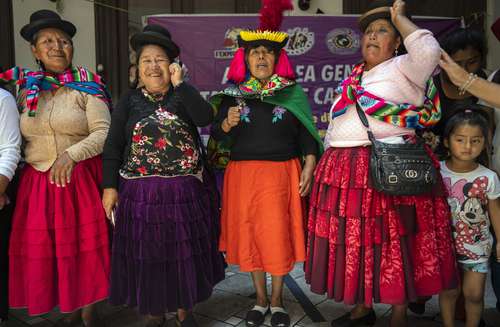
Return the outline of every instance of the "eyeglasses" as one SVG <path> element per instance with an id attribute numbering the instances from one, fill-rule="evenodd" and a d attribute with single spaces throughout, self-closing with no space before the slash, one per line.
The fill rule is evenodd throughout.
<path id="1" fill-rule="evenodd" d="M 73 45 L 71 41 L 71 40 L 66 39 L 62 38 L 58 39 L 47 38 L 37 42 L 37 45 L 41 46 L 48 49 L 51 49 L 59 47 L 59 46 L 64 49 L 71 48 Z"/>

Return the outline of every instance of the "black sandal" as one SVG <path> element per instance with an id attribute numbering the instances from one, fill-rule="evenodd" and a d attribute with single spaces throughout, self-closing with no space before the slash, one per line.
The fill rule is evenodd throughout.
<path id="1" fill-rule="evenodd" d="M 289 327 L 290 325 L 290 317 L 286 310 L 282 307 L 272 307 L 270 308 L 271 312 L 271 326 L 274 327 Z"/>
<path id="2" fill-rule="evenodd" d="M 248 311 L 245 319 L 247 327 L 257 327 L 263 324 L 266 315 L 269 309 L 269 307 L 264 307 L 256 305 L 249 311 Z"/>
<path id="3" fill-rule="evenodd" d="M 97 317 L 93 319 L 88 321 L 82 320 L 82 323 L 84 327 L 105 327 L 106 325 L 105 321 L 99 317 Z"/>
<path id="4" fill-rule="evenodd" d="M 376 321 L 376 316 L 374 310 L 370 310 L 369 313 L 359 318 L 353 319 L 351 319 L 351 313 L 349 312 L 338 318 L 333 320 L 331 323 L 331 327 L 348 327 L 367 326 L 371 326 L 375 325 Z"/>
<path id="5" fill-rule="evenodd" d="M 176 326 L 179 327 L 198 327 L 198 325 L 192 313 L 188 313 L 183 321 L 180 321 L 177 315 L 176 316 Z"/>
<path id="6" fill-rule="evenodd" d="M 80 313 L 76 314 L 74 313 L 70 313 L 72 314 L 64 314 L 63 317 L 57 320 L 54 326 L 57 327 L 75 327 L 80 325 L 83 321 L 81 317 Z"/>

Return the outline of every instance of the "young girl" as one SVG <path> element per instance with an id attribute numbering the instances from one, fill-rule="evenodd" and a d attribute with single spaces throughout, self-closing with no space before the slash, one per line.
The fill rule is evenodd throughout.
<path id="1" fill-rule="evenodd" d="M 453 220 L 453 236 L 457 253 L 457 259 L 463 274 L 462 289 L 465 300 L 466 318 L 466 326 L 478 326 L 482 314 L 485 283 L 489 266 L 488 261 L 492 252 L 493 238 L 490 232 L 490 222 L 497 238 L 500 236 L 500 182 L 496 173 L 486 167 L 490 135 L 488 121 L 476 110 L 467 109 L 459 112 L 449 119 L 443 133 L 444 144 L 449 153 L 448 159 L 441 162 L 441 172 L 444 183 L 448 191 L 448 202 L 450 206 Z M 455 303 L 458 292 L 455 290 L 442 293 L 440 299 L 442 313 L 445 326 L 453 326 Z M 496 253 L 500 253 L 500 245 L 496 244 Z"/>

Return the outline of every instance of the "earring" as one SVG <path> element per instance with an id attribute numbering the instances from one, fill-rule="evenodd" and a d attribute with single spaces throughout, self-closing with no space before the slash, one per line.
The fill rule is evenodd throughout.
<path id="1" fill-rule="evenodd" d="M 44 67 L 43 62 L 42 64 L 41 60 L 37 59 L 35 61 L 39 68 L 39 70 L 45 70 Z"/>
<path id="2" fill-rule="evenodd" d="M 394 52 L 394 55 L 397 56 L 398 56 L 398 49 L 396 48 Z"/>

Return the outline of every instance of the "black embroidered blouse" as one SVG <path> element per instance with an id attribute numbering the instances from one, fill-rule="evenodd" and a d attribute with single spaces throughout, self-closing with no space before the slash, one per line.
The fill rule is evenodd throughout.
<path id="1" fill-rule="evenodd" d="M 204 100 L 195 88 L 184 82 L 174 89 L 170 87 L 169 91 L 163 99 L 157 103 L 147 98 L 140 89 L 130 91 L 122 97 L 113 112 L 110 129 L 103 151 L 103 188 L 118 188 L 118 180 L 119 174 L 126 178 L 150 176 L 173 176 L 191 174 L 196 174 L 201 167 L 196 126 L 206 126 L 213 120 L 213 110 L 209 103 Z"/>

